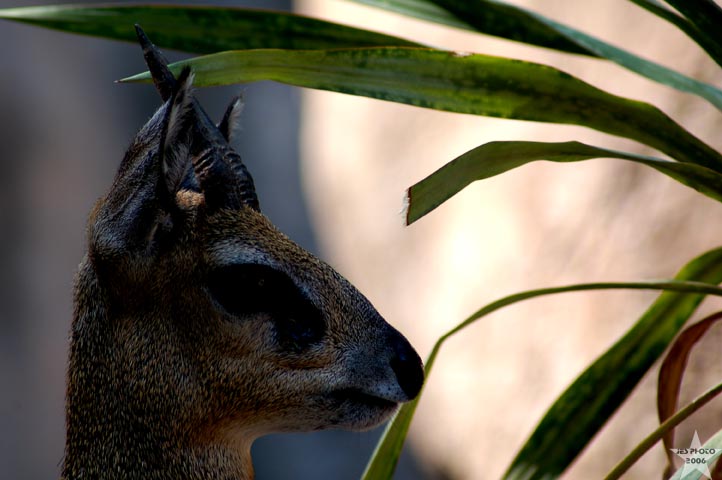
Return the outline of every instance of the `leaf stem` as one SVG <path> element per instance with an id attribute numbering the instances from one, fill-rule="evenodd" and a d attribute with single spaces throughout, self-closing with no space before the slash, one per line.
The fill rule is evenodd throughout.
<path id="1" fill-rule="evenodd" d="M 454 328 L 449 331 L 438 340 L 437 344 L 441 344 L 448 338 L 465 328 L 478 319 L 501 308 L 514 303 L 540 296 L 577 291 L 618 289 L 663 290 L 722 296 L 722 288 L 704 282 L 671 280 L 661 281 L 625 282 L 605 282 L 587 283 L 556 287 L 545 288 L 521 292 L 504 297 L 485 306 L 480 309 Z"/>
<path id="2" fill-rule="evenodd" d="M 604 480 L 617 480 L 656 443 L 668 432 L 722 392 L 722 382 L 708 390 L 674 415 L 670 417 L 648 436 L 636 447 L 618 464 L 609 473 Z"/>

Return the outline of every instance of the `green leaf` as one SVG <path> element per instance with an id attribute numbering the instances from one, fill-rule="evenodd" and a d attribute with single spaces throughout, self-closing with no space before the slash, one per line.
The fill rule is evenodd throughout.
<path id="1" fill-rule="evenodd" d="M 719 26 L 722 25 L 722 8 L 711 0 L 665 0 L 687 18 L 702 32 L 710 38 L 718 47 L 722 46 L 722 33 Z"/>
<path id="2" fill-rule="evenodd" d="M 268 50 L 230 51 L 196 58 L 170 65 L 176 75 L 184 65 L 192 65 L 198 86 L 222 85 L 263 80 L 273 80 L 293 85 L 365 96 L 441 110 L 514 119 L 582 125 L 608 133 L 637 140 L 660 150 L 676 160 L 702 165 L 717 171 L 722 171 L 722 156 L 688 132 L 655 107 L 645 103 L 612 95 L 554 68 L 529 62 L 476 54 L 461 54 L 430 49 L 396 47 L 301 51 L 295 50 Z M 147 72 L 122 81 L 150 81 Z"/>
<path id="3" fill-rule="evenodd" d="M 722 91 L 713 86 L 684 75 L 654 62 L 649 61 L 597 38 L 529 10 L 503 2 L 494 0 L 359 0 L 363 3 L 385 8 L 439 23 L 475 30 L 479 32 L 542 47 L 547 47 L 570 53 L 581 53 L 610 60 L 638 74 L 681 91 L 700 96 L 722 111 Z M 429 9 L 431 4 L 437 9 Z"/>
<path id="4" fill-rule="evenodd" d="M 407 224 L 411 224 L 431 211 L 474 181 L 488 178 L 535 161 L 544 160 L 555 162 L 572 162 L 605 157 L 629 160 L 649 166 L 718 201 L 722 201 L 722 175 L 712 170 L 697 165 L 673 162 L 642 155 L 600 148 L 577 142 L 554 143 L 515 141 L 507 142 L 491 142 L 473 149 L 456 158 L 408 189 L 406 219 Z"/>
<path id="5" fill-rule="evenodd" d="M 412 17 L 461 29 L 478 32 L 511 40 L 570 53 L 592 56 L 597 56 L 595 53 L 577 44 L 536 18 L 530 12 L 518 7 L 495 1 L 461 2 L 454 8 L 454 2 L 436 2 L 428 0 L 354 0 L 355 2 L 391 11 Z"/>
<path id="6" fill-rule="evenodd" d="M 715 453 L 709 456 L 706 462 L 706 466 L 710 468 L 715 459 L 719 458 L 722 453 L 722 430 L 720 430 L 702 446 L 703 449 L 710 450 L 714 449 Z M 702 476 L 703 470 L 682 466 L 670 480 L 699 480 Z M 705 476 L 704 478 L 709 478 Z"/>
<path id="7" fill-rule="evenodd" d="M 706 33 L 700 30 L 693 24 L 685 18 L 672 11 L 655 0 L 630 0 L 637 5 L 666 20 L 677 27 L 704 49 L 717 64 L 722 66 L 722 46 Z"/>
<path id="8" fill-rule="evenodd" d="M 136 42 L 134 24 L 139 23 L 155 44 L 163 47 L 198 53 L 211 53 L 224 50 L 270 48 L 297 49 L 308 49 L 377 46 L 418 46 L 418 43 L 391 36 L 311 18 L 287 13 L 233 8 L 163 5 L 58 5 L 50 6 L 0 9 L 0 18 L 22 22 L 63 31 Z"/>
<path id="9" fill-rule="evenodd" d="M 673 281 L 641 282 L 612 282 L 581 284 L 567 286 L 547 288 L 522 292 L 504 297 L 485 306 L 438 339 L 425 363 L 425 371 L 427 382 L 440 349 L 446 340 L 477 321 L 481 318 L 502 308 L 524 300 L 554 294 L 579 291 L 614 289 L 638 289 L 667 290 L 671 291 L 722 296 L 722 288 L 700 282 L 672 280 Z M 421 394 L 415 400 L 404 405 L 388 425 L 363 475 L 363 480 L 383 480 L 390 479 L 396 467 L 401 450 Z M 722 249 L 716 254 L 722 259 Z"/>
<path id="10" fill-rule="evenodd" d="M 555 478 L 559 476 L 585 447 L 632 391 L 644 375 L 666 348 L 703 299 L 703 295 L 688 295 L 665 291 L 622 338 L 582 373 L 551 407 L 516 457 L 506 473 L 505 478 L 526 480 Z M 686 265 L 675 278 L 679 280 L 691 280 L 713 284 L 722 283 L 722 249 L 716 249 L 699 256 Z"/>

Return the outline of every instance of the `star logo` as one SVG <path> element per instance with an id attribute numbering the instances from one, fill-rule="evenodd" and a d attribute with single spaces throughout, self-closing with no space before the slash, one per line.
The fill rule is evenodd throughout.
<path id="1" fill-rule="evenodd" d="M 681 478 L 692 472 L 697 471 L 703 476 L 707 478 L 712 478 L 707 464 L 709 459 L 716 454 L 719 449 L 709 448 L 703 448 L 698 435 L 697 431 L 695 431 L 690 447 L 682 449 L 669 449 L 684 460 L 684 464 L 681 473 Z"/>

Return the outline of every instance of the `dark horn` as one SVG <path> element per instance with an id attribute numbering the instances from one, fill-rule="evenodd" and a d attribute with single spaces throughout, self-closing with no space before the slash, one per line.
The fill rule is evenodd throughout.
<path id="1" fill-rule="evenodd" d="M 135 28 L 138 39 L 143 51 L 144 58 L 151 74 L 154 83 L 164 102 L 169 99 L 172 95 L 176 85 L 176 81 L 172 73 L 167 67 L 168 63 L 160 51 L 148 38 L 145 33 L 139 25 L 135 23 Z"/>

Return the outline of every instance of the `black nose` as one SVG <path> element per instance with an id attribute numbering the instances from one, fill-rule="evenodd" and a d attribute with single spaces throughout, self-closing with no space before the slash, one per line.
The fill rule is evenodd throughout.
<path id="1" fill-rule="evenodd" d="M 406 339 L 398 333 L 398 337 L 394 341 L 394 348 L 395 354 L 390 363 L 391 367 L 395 374 L 400 387 L 410 400 L 414 399 L 419 393 L 423 384 L 424 378 L 424 373 L 422 361 L 416 352 Z"/>

